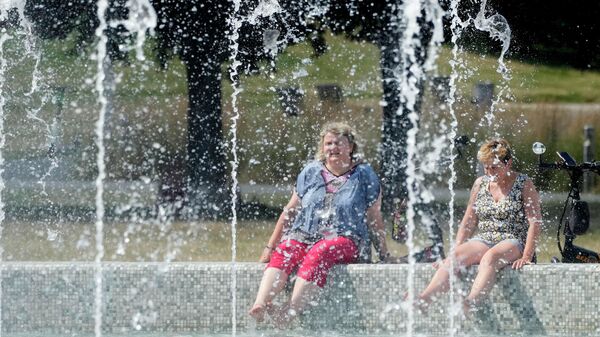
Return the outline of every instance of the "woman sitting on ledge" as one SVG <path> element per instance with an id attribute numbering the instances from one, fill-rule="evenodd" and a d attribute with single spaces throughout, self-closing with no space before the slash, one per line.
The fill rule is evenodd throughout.
<path id="1" fill-rule="evenodd" d="M 454 252 L 439 265 L 435 265 L 437 271 L 426 289 L 418 296 L 416 304 L 422 309 L 426 308 L 437 294 L 449 290 L 449 273 L 453 259 L 455 273 L 472 265 L 479 264 L 478 272 L 470 292 L 462 304 L 466 314 L 489 293 L 495 282 L 498 271 L 511 263 L 513 269 L 519 269 L 532 262 L 541 225 L 540 199 L 533 183 L 526 175 L 512 170 L 512 153 L 509 143 L 503 139 L 493 139 L 481 146 L 477 158 L 483 165 L 485 175 L 477 179 L 472 188 L 468 205 L 457 234 Z M 477 227 L 478 231 L 474 237 L 470 238 Z"/>
<path id="2" fill-rule="evenodd" d="M 263 321 L 265 312 L 270 314 L 277 326 L 284 327 L 294 319 L 310 301 L 314 299 L 326 282 L 328 272 L 335 264 L 347 264 L 370 259 L 370 234 L 373 234 L 374 244 L 378 251 L 380 260 L 387 262 L 391 260 L 387 250 L 385 239 L 385 231 L 380 210 L 381 197 L 379 180 L 372 168 L 356 159 L 358 147 L 355 141 L 355 132 L 345 123 L 331 123 L 325 125 L 321 133 L 317 156 L 317 160 L 306 165 L 298 176 L 294 193 L 277 221 L 274 231 L 260 259 L 261 262 L 269 262 L 264 272 L 255 303 L 248 313 L 258 321 Z M 297 269 L 297 277 L 289 302 L 276 309 L 272 304 L 272 300 L 284 287 L 290 274 Z"/>

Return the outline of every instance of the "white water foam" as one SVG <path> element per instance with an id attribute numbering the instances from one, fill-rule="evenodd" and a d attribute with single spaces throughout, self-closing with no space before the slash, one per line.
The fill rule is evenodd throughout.
<path id="1" fill-rule="evenodd" d="M 4 43 L 12 38 L 4 31 L 0 35 L 0 239 L 2 238 L 4 218 L 5 219 L 4 201 L 2 197 L 2 193 L 5 187 L 5 183 L 3 178 L 4 162 L 3 152 L 6 142 L 4 127 L 4 109 L 6 102 L 4 96 L 5 74 L 7 63 L 4 54 Z M 0 244 L 0 289 L 2 289 L 3 248 Z M 0 336 L 2 332 L 2 314 L 0 309 Z M 2 295 L 0 290 L 0 308 L 2 303 Z"/>
<path id="2" fill-rule="evenodd" d="M 230 69 L 230 77 L 232 81 L 233 91 L 232 96 L 232 104 L 233 114 L 231 118 L 231 125 L 230 129 L 231 139 L 231 151 L 233 158 L 231 172 L 232 181 L 231 192 L 231 209 L 232 213 L 231 224 L 232 245 L 231 250 L 232 254 L 231 259 L 231 292 L 232 296 L 231 303 L 232 317 L 231 315 L 232 325 L 232 336 L 236 337 L 237 329 L 237 323 L 236 319 L 237 315 L 237 298 L 236 294 L 237 282 L 237 270 L 236 266 L 237 250 L 237 209 L 236 209 L 238 197 L 237 191 L 238 187 L 237 170 L 239 165 L 239 161 L 237 153 L 237 123 L 240 117 L 239 109 L 237 104 L 239 95 L 242 91 L 239 81 L 239 68 L 242 64 L 237 58 L 239 50 L 239 35 L 243 20 L 239 18 L 241 4 L 241 0 L 234 0 L 234 10 L 229 20 L 229 25 L 232 31 L 231 35 L 228 36 L 230 43 L 229 48 L 231 52 L 230 58 L 232 62 Z"/>
<path id="3" fill-rule="evenodd" d="M 102 303 L 103 299 L 102 294 L 103 289 L 102 262 L 104 254 L 103 238 L 104 216 L 104 182 L 106 175 L 105 166 L 106 168 L 105 157 L 104 132 L 105 118 L 109 102 L 105 94 L 105 87 L 106 69 L 105 62 L 110 62 L 107 58 L 107 48 L 108 38 L 104 31 L 109 27 L 105 18 L 109 4 L 107 0 L 98 0 L 97 5 L 97 15 L 99 24 L 95 32 L 98 41 L 95 54 L 97 65 L 96 69 L 97 73 L 96 77 L 95 88 L 98 94 L 98 100 L 100 107 L 97 120 L 95 124 L 95 143 L 97 147 L 96 163 L 98 172 L 95 182 L 96 190 L 95 198 L 96 214 L 95 228 L 96 226 L 95 243 L 96 252 L 95 259 L 95 282 L 94 331 L 96 337 L 102 336 Z"/>
<path id="4" fill-rule="evenodd" d="M 455 108 L 457 87 L 457 83 L 459 79 L 459 68 L 461 64 L 460 57 L 460 52 L 458 42 L 466 23 L 461 20 L 458 13 L 459 0 L 452 0 L 450 4 L 451 27 L 452 35 L 451 39 L 452 45 L 452 59 L 450 63 L 452 69 L 449 82 L 450 88 L 447 102 L 451 119 L 451 126 L 449 134 L 450 145 L 451 149 L 450 154 L 451 158 L 450 173 L 450 177 L 448 180 L 448 188 L 450 192 L 450 199 L 448 204 L 449 214 L 448 226 L 449 230 L 448 234 L 450 245 L 449 257 L 450 261 L 449 292 L 449 305 L 452 309 L 459 300 L 456 294 L 456 286 L 457 288 L 456 276 L 453 271 L 456 265 L 456 261 L 453 253 L 455 249 L 455 215 L 454 211 L 456 195 L 454 189 L 454 185 L 457 179 L 457 173 L 455 169 L 455 162 L 456 156 L 454 155 L 455 145 L 454 140 L 457 134 L 458 122 Z M 455 312 L 449 309 L 449 336 L 454 337 L 458 330 Z"/>
<path id="5" fill-rule="evenodd" d="M 413 256 L 414 248 L 415 211 L 414 207 L 418 203 L 419 193 L 417 184 L 415 159 L 418 150 L 416 140 L 419 129 L 419 116 L 415 110 L 417 97 L 419 93 L 418 83 L 423 77 L 423 70 L 418 66 L 417 55 L 417 48 L 421 47 L 419 38 L 420 34 L 420 28 L 418 24 L 418 19 L 421 15 L 422 8 L 419 0 L 410 0 L 405 2 L 403 8 L 405 27 L 402 43 L 402 68 L 399 76 L 401 91 L 401 109 L 405 107 L 408 111 L 408 117 L 412 125 L 407 132 L 407 146 L 406 150 L 407 160 L 406 170 L 408 199 L 407 208 L 407 228 L 408 234 L 406 244 L 409 252 L 408 259 L 410 267 L 407 275 L 408 303 L 413 303 L 415 295 L 414 282 L 414 274 L 415 260 Z M 414 310 L 408 310 L 407 317 L 407 336 L 414 336 Z"/>
<path id="6" fill-rule="evenodd" d="M 496 130 L 494 122 L 495 118 L 495 111 L 498 105 L 501 103 L 504 96 L 509 90 L 509 82 L 512 76 L 510 70 L 504 61 L 504 57 L 510 45 L 511 35 L 511 30 L 505 17 L 497 13 L 490 16 L 486 16 L 486 10 L 487 0 L 483 0 L 481 4 L 479 12 L 473 21 L 475 28 L 487 32 L 492 39 L 500 41 L 502 45 L 502 49 L 498 58 L 498 65 L 497 72 L 502 76 L 502 83 L 499 91 L 492 103 L 489 110 L 486 114 L 487 126 L 494 128 L 495 136 L 499 136 Z"/>

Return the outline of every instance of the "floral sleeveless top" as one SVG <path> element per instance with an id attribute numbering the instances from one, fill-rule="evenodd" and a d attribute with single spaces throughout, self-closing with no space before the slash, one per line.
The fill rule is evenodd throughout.
<path id="1" fill-rule="evenodd" d="M 509 193 L 503 198 L 497 202 L 493 198 L 492 194 L 489 190 L 489 178 L 483 177 L 474 205 L 475 211 L 478 217 L 478 232 L 475 237 L 489 242 L 495 244 L 508 239 L 517 239 L 521 244 L 525 245 L 529 225 L 525 216 L 524 205 L 522 194 L 524 183 L 527 179 L 525 174 L 519 174 L 516 179 Z"/>

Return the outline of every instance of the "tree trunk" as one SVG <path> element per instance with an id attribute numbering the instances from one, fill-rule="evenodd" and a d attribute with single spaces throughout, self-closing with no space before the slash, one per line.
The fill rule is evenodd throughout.
<path id="1" fill-rule="evenodd" d="M 408 191 L 406 170 L 407 166 L 407 131 L 415 127 L 408 117 L 412 110 L 401 99 L 401 88 L 397 77 L 406 69 L 410 69 L 411 64 L 403 64 L 401 45 L 403 34 L 399 24 L 386 24 L 383 29 L 380 42 L 381 56 L 380 62 L 383 84 L 383 97 L 386 104 L 383 109 L 383 126 L 381 150 L 381 171 L 383 190 L 383 211 L 388 214 L 392 213 L 394 204 L 407 197 Z M 423 67 L 427 57 L 426 49 L 432 36 L 432 25 L 420 19 L 420 46 L 415 50 L 416 58 L 419 67 Z M 429 238 L 433 243 L 433 253 L 443 257 L 442 232 L 438 223 L 434 221 L 427 230 Z M 415 113 L 420 114 L 425 78 L 415 78 L 418 92 L 413 109 Z M 414 207 L 421 208 L 423 212 L 431 212 L 431 206 L 422 204 L 418 198 Z M 398 21 L 395 14 L 389 15 L 391 23 Z M 408 76 L 416 76 L 409 71 Z"/>
<path id="2" fill-rule="evenodd" d="M 407 116 L 409 112 L 401 102 L 401 88 L 394 72 L 402 70 L 402 59 L 400 46 L 402 37 L 402 31 L 394 26 L 386 25 L 380 43 L 381 56 L 380 61 L 383 89 L 383 98 L 386 103 L 383 108 L 383 124 L 382 141 L 380 149 L 381 172 L 383 191 L 383 208 L 385 212 L 390 212 L 395 199 L 399 199 L 407 195 L 406 182 L 406 154 L 407 132 L 411 128 L 411 123 Z"/>
<path id="3" fill-rule="evenodd" d="M 186 195 L 188 217 L 195 218 L 216 217 L 226 215 L 229 209 L 227 201 L 226 157 L 224 151 L 224 142 L 222 129 L 221 88 L 221 64 L 215 55 L 206 51 L 195 53 L 185 61 L 187 69 L 188 91 L 189 98 L 187 119 L 188 123 L 187 166 L 188 173 Z"/>
<path id="4" fill-rule="evenodd" d="M 383 109 L 383 126 L 381 150 L 381 173 L 383 184 L 383 207 L 386 212 L 390 211 L 394 202 L 406 197 L 408 189 L 406 182 L 407 178 L 406 172 L 407 160 L 407 131 L 414 127 L 409 118 L 411 111 L 401 99 L 401 88 L 399 84 L 399 77 L 404 71 L 408 71 L 408 76 L 415 76 L 409 70 L 412 64 L 403 64 L 402 47 L 403 32 L 398 12 L 396 11 L 387 15 L 389 22 L 383 26 L 379 44 L 381 52 L 380 61 L 383 85 L 383 98 L 386 103 Z M 432 26 L 421 17 L 419 21 L 420 28 L 420 44 L 415 51 L 417 66 L 423 69 L 427 56 L 426 50 L 432 35 Z M 418 94 L 412 111 L 420 114 L 425 78 L 415 78 Z"/>

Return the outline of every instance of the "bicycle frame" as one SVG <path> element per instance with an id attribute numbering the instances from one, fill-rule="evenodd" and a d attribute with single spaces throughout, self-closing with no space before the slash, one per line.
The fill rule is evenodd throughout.
<path id="1" fill-rule="evenodd" d="M 589 210 L 586 202 L 581 201 L 580 188 L 584 172 L 589 171 L 600 174 L 600 165 L 596 163 L 583 163 L 578 165 L 567 153 L 561 152 L 559 155 L 563 161 L 559 163 L 552 164 L 543 162 L 540 154 L 538 168 L 541 169 L 554 169 L 567 171 L 570 177 L 570 190 L 566 200 L 561 217 L 558 224 L 557 237 L 557 242 L 563 263 L 596 263 L 600 262 L 600 258 L 599 254 L 593 251 L 577 246 L 573 244 L 577 234 L 583 234 L 587 229 L 589 225 Z M 563 233 L 565 238 L 564 247 L 561 244 L 561 229 L 564 225 Z M 566 213 L 569 208 L 568 216 L 565 218 Z"/>

